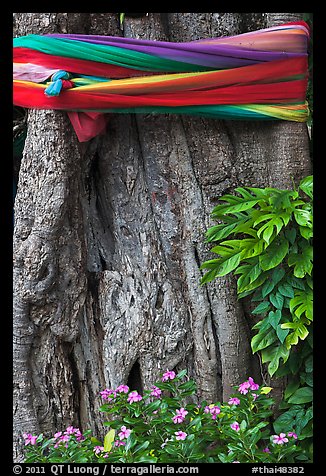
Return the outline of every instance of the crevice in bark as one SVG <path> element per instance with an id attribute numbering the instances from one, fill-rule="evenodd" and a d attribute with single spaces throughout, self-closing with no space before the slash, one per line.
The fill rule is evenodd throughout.
<path id="1" fill-rule="evenodd" d="M 155 305 L 155 309 L 157 310 L 161 309 L 164 301 L 164 292 L 161 285 L 158 288 Z"/>
<path id="2" fill-rule="evenodd" d="M 129 373 L 127 380 L 127 384 L 132 392 L 134 390 L 138 391 L 138 393 L 142 395 L 144 390 L 142 380 L 141 368 L 140 364 L 138 360 L 136 360 L 133 365 Z"/>
<path id="3" fill-rule="evenodd" d="M 99 155 L 97 150 L 95 150 L 90 158 L 88 162 L 88 169 L 86 174 L 85 172 L 85 177 L 84 181 L 85 185 L 85 190 L 88 195 L 88 200 L 90 203 L 91 199 L 92 193 L 94 193 L 94 183 L 98 173 L 99 161 L 100 160 Z"/>
<path id="4" fill-rule="evenodd" d="M 71 383 L 73 391 L 72 397 L 73 399 L 72 408 L 74 417 L 74 421 L 77 417 L 78 421 L 73 423 L 79 427 L 81 426 L 80 415 L 79 408 L 80 410 L 80 386 L 79 377 L 78 366 L 76 362 L 72 344 L 70 343 L 62 343 L 65 352 L 67 356 L 67 360 L 69 363 L 71 371 Z"/>

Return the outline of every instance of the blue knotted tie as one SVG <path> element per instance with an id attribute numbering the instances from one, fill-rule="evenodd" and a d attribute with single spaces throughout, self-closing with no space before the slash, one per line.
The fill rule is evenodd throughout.
<path id="1" fill-rule="evenodd" d="M 51 76 L 51 82 L 47 88 L 45 89 L 44 94 L 48 96 L 57 96 L 60 94 L 62 87 L 63 84 L 62 79 L 67 80 L 69 79 L 70 75 L 69 73 L 63 70 L 59 70 Z"/>

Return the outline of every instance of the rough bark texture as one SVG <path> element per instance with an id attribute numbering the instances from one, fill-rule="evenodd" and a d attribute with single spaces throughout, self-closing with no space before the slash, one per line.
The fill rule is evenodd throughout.
<path id="1" fill-rule="evenodd" d="M 252 374 L 260 381 L 267 376 L 261 374 L 257 360 L 251 357 L 248 304 L 236 301 L 235 282 L 231 277 L 221 278 L 207 286 L 199 287 L 199 265 L 210 256 L 208 246 L 203 243 L 205 230 L 211 225 L 210 212 L 218 197 L 240 185 L 288 187 L 310 171 L 307 125 L 287 122 L 230 122 L 173 115 L 111 115 L 106 135 L 80 145 L 65 114 L 52 111 L 29 111 L 28 132 L 21 168 L 15 207 L 14 264 L 14 393 L 15 462 L 22 460 L 21 433 L 27 431 L 50 433 L 71 424 L 91 429 L 101 437 L 103 433 L 98 393 L 101 389 L 125 383 L 140 391 L 152 383 L 164 369 L 186 369 L 197 381 L 199 398 L 211 401 L 227 398 L 233 386 Z M 235 34 L 302 18 L 300 13 L 152 13 L 141 18 L 126 18 L 121 30 L 117 14 L 99 13 L 17 13 L 14 22 L 14 34 L 61 32 L 118 35 L 130 37 L 184 41 L 206 37 Z"/>

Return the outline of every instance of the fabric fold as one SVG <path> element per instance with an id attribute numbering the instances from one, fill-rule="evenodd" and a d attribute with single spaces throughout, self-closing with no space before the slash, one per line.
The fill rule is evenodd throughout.
<path id="1" fill-rule="evenodd" d="M 294 22 L 230 37 L 210 38 L 181 43 L 106 36 L 67 34 L 31 35 L 14 39 L 14 104 L 21 107 L 66 110 L 79 140 L 86 141 L 105 131 L 108 113 L 140 113 L 144 112 L 190 114 L 221 119 L 248 120 L 289 120 L 303 122 L 307 120 L 309 114 L 306 98 L 308 75 L 308 56 L 309 28 L 305 22 Z M 69 73 L 69 82 L 57 91 L 58 95 L 47 97 L 44 92 L 49 90 L 50 80 L 60 71 Z"/>

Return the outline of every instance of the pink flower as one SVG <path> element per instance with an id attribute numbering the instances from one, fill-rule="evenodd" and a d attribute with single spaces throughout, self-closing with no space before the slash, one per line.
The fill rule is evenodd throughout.
<path id="1" fill-rule="evenodd" d="M 102 446 L 94 446 L 93 451 L 96 453 L 94 454 L 98 454 L 102 452 L 103 450 L 104 452 L 104 447 Z"/>
<path id="2" fill-rule="evenodd" d="M 66 435 L 70 435 L 75 433 L 75 431 L 79 429 L 76 429 L 72 426 L 71 426 L 67 427 L 67 428 L 65 432 Z"/>
<path id="3" fill-rule="evenodd" d="M 260 395 L 253 393 L 252 394 L 254 402 L 258 397 Z"/>
<path id="4" fill-rule="evenodd" d="M 275 444 L 283 444 L 288 442 L 288 438 L 286 438 L 286 434 L 284 433 L 280 433 L 280 435 L 274 435 L 272 436 L 274 445 Z"/>
<path id="5" fill-rule="evenodd" d="M 136 391 L 131 391 L 133 392 L 129 393 L 127 401 L 130 403 L 137 402 L 142 400 L 142 396 Z"/>
<path id="6" fill-rule="evenodd" d="M 249 387 L 250 389 L 250 383 L 248 381 L 241 383 L 238 389 L 238 391 L 242 394 L 247 394 L 248 392 Z"/>
<path id="7" fill-rule="evenodd" d="M 184 417 L 183 419 L 180 415 L 176 415 L 172 417 L 173 423 L 177 424 L 178 423 L 182 423 L 184 421 Z"/>
<path id="8" fill-rule="evenodd" d="M 164 382 L 170 379 L 171 380 L 173 380 L 176 376 L 175 372 L 173 371 L 171 371 L 167 370 L 163 375 L 161 380 Z"/>
<path id="9" fill-rule="evenodd" d="M 30 444 L 31 445 L 36 445 L 37 436 L 33 435 L 29 433 L 24 433 L 23 436 L 25 440 L 25 446 Z"/>
<path id="10" fill-rule="evenodd" d="M 68 447 L 68 442 L 70 438 L 70 435 L 66 434 L 59 436 L 57 443 L 54 446 L 54 448 L 58 448 L 61 443 L 67 443 L 64 445 L 67 449 Z"/>
<path id="11" fill-rule="evenodd" d="M 240 398 L 234 397 L 233 397 L 229 399 L 228 404 L 233 405 L 239 405 L 241 403 L 239 399 Z"/>
<path id="12" fill-rule="evenodd" d="M 259 389 L 259 385 L 255 383 L 252 377 L 249 377 L 248 380 L 249 386 L 250 384 L 250 389 L 253 390 L 257 390 Z"/>
<path id="13" fill-rule="evenodd" d="M 111 389 L 105 389 L 105 390 L 100 392 L 100 394 L 103 400 L 105 400 L 110 401 L 116 397 L 116 391 L 115 391 Z"/>
<path id="14" fill-rule="evenodd" d="M 266 453 L 271 453 L 270 449 L 267 447 L 265 447 L 262 451 Z"/>
<path id="15" fill-rule="evenodd" d="M 176 410 L 176 414 L 172 419 L 175 424 L 177 423 L 181 423 L 183 422 L 185 418 L 188 413 L 189 412 L 184 409 L 185 408 L 181 408 Z"/>
<path id="16" fill-rule="evenodd" d="M 215 420 L 216 420 L 217 416 L 221 411 L 219 407 L 215 405 L 213 406 L 206 406 L 204 410 L 205 413 L 210 413 L 212 415 L 212 419 Z"/>
<path id="17" fill-rule="evenodd" d="M 287 434 L 288 437 L 293 437 L 295 439 L 299 438 L 298 437 L 296 433 L 292 432 L 288 432 L 288 436 Z"/>
<path id="18" fill-rule="evenodd" d="M 179 432 L 175 432 L 176 438 L 176 440 L 185 440 L 187 436 L 187 433 L 186 433 L 182 431 L 177 431 Z"/>
<path id="19" fill-rule="evenodd" d="M 62 434 L 61 430 L 60 432 L 55 433 L 54 436 L 55 439 L 59 438 Z"/>
<path id="20" fill-rule="evenodd" d="M 162 392 L 157 386 L 153 385 L 151 388 L 151 393 L 150 395 L 155 397 L 160 398 Z"/>
<path id="21" fill-rule="evenodd" d="M 240 463 L 240 461 L 234 461 L 231 463 Z"/>
<path id="22" fill-rule="evenodd" d="M 114 444 L 116 447 L 123 446 L 127 443 L 123 441 L 116 440 L 114 443 Z"/>
<path id="23" fill-rule="evenodd" d="M 129 387 L 126 385 L 121 385 L 117 387 L 116 392 L 123 393 L 128 393 L 129 391 Z"/>
<path id="24" fill-rule="evenodd" d="M 126 428 L 126 426 L 122 426 L 121 429 L 121 430 L 118 435 L 120 440 L 122 440 L 129 437 L 129 436 L 131 432 L 131 430 Z"/>
<path id="25" fill-rule="evenodd" d="M 85 440 L 85 438 L 79 429 L 77 429 L 76 433 L 75 431 L 75 436 L 77 441 L 81 441 Z"/>
<path id="26" fill-rule="evenodd" d="M 230 426 L 233 430 L 238 431 L 240 430 L 240 426 L 238 422 L 235 422 L 230 425 Z"/>

